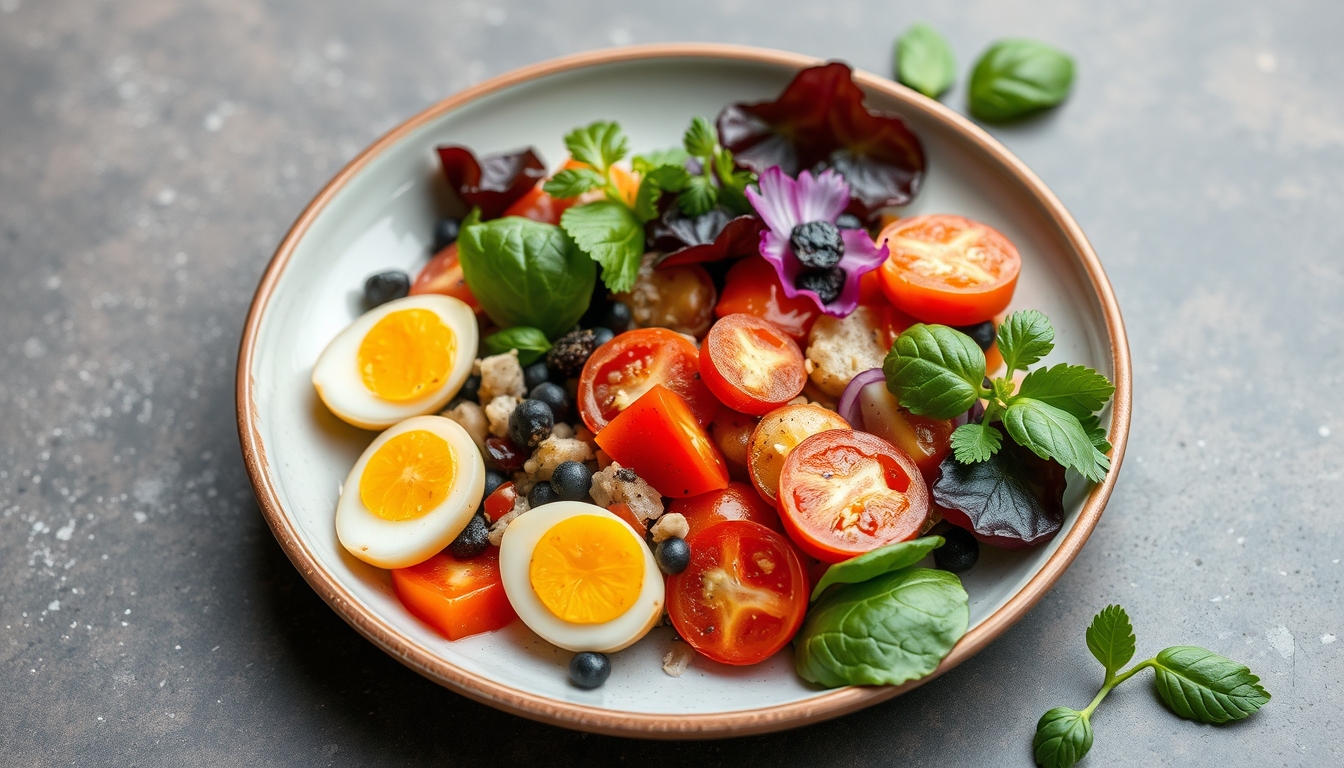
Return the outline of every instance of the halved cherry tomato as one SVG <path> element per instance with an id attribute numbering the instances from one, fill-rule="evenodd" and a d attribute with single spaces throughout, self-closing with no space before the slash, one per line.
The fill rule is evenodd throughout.
<path id="1" fill-rule="evenodd" d="M 899 219 L 883 229 L 878 238 L 879 243 L 886 242 L 891 253 L 880 269 L 883 290 L 895 306 L 921 321 L 954 325 L 968 325 L 989 320 L 1006 309 L 1013 295 L 1021 265 L 1021 258 L 1015 246 L 999 232 L 988 226 L 960 216 L 938 214 Z"/>
<path id="2" fill-rule="evenodd" d="M 806 552 L 820 560 L 833 563 L 848 559 L 885 545 L 914 538 L 924 525 L 929 513 L 929 490 L 913 461 L 904 452 L 872 434 L 850 430 L 833 430 L 816 434 L 799 443 L 785 461 L 779 487 L 780 515 L 786 532 Z"/>
<path id="3" fill-rule="evenodd" d="M 398 597 L 410 612 L 450 640 L 455 640 L 504 627 L 516 618 L 516 614 L 508 600 L 501 581 L 497 548 L 492 547 L 471 560 L 458 560 L 446 552 L 442 552 L 417 565 L 391 571 L 393 586 Z"/>
<path id="4" fill-rule="evenodd" d="M 729 269 L 715 312 L 720 317 L 738 313 L 752 314 L 772 323 L 796 340 L 805 340 L 812 324 L 820 315 L 817 305 L 809 299 L 801 296 L 790 298 L 785 295 L 774 267 L 761 256 L 750 256 L 740 260 Z"/>
<path id="5" fill-rule="evenodd" d="M 700 378 L 699 353 L 695 346 L 685 338 L 667 329 L 649 328 L 625 332 L 597 348 L 586 362 L 579 378 L 577 397 L 581 418 L 591 431 L 597 433 L 622 411 L 656 385 L 664 385 L 685 399 L 701 426 L 709 425 L 721 405 Z"/>
<path id="6" fill-rule="evenodd" d="M 776 505 L 780 473 L 790 451 L 809 436 L 828 430 L 846 429 L 851 426 L 836 413 L 817 405 L 808 403 L 786 406 L 773 411 L 762 418 L 753 433 L 748 449 L 749 469 L 752 483 L 764 499 Z"/>
<path id="7" fill-rule="evenodd" d="M 796 397 L 802 390 L 807 380 L 802 353 L 797 344 L 776 326 L 753 315 L 738 313 L 723 317 L 711 327 L 700 348 L 700 369 L 704 382 L 720 401 L 732 409 L 754 415 L 763 415 Z"/>
<path id="8" fill-rule="evenodd" d="M 730 520 L 751 520 L 775 531 L 784 532 L 777 513 L 768 502 L 764 501 L 751 485 L 738 481 L 732 481 L 727 488 L 673 501 L 667 511 L 682 514 L 689 525 L 689 537 L 718 523 Z"/>
<path id="9" fill-rule="evenodd" d="M 862 415 L 862 425 L 864 430 L 885 440 L 906 453 L 914 460 L 926 482 L 931 482 L 937 478 L 939 465 L 950 450 L 951 435 L 955 428 L 953 421 L 935 419 L 910 413 L 887 388 L 884 380 L 880 379 L 862 388 L 859 395 L 859 405 Z"/>
<path id="10" fill-rule="evenodd" d="M 479 303 L 467 285 L 459 260 L 457 243 L 453 243 L 447 246 L 433 257 L 420 271 L 410 289 L 410 295 L 429 294 L 439 294 L 451 296 L 461 300 L 477 312 L 481 311 Z"/>
<path id="11" fill-rule="evenodd" d="M 683 399 L 669 388 L 655 383 L 652 388 L 619 414 L 595 436 L 596 443 L 616 462 L 632 469 L 665 497 L 687 497 L 727 487 L 729 479 L 724 460 Z"/>
<path id="12" fill-rule="evenodd" d="M 748 452 L 751 436 L 760 418 L 722 407 L 709 427 L 711 436 L 729 464 L 730 474 L 743 479 L 750 479 L 747 471 L 748 459 Z"/>
<path id="13" fill-rule="evenodd" d="M 801 625 L 808 603 L 809 583 L 798 555 L 785 537 L 757 523 L 742 519 L 718 523 L 691 536 L 687 541 L 691 551 L 691 562 L 684 571 L 667 579 L 667 607 L 670 618 L 679 635 L 697 651 L 715 661 L 732 665 L 749 665 L 765 660 L 788 644 Z"/>
<path id="14" fill-rule="evenodd" d="M 485 500 L 483 505 L 485 516 L 490 523 L 496 522 L 514 508 L 518 494 L 513 481 L 507 481 L 502 484 L 489 496 Z"/>
<path id="15" fill-rule="evenodd" d="M 544 191 L 540 182 L 512 204 L 504 211 L 503 216 L 517 216 L 548 224 L 558 225 L 563 212 L 580 201 L 576 199 L 558 199 L 551 196 Z"/>

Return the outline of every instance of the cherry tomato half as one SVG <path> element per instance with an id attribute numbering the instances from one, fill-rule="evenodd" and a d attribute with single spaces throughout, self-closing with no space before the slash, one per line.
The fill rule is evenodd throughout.
<path id="1" fill-rule="evenodd" d="M 517 216 L 548 224 L 558 225 L 563 212 L 580 201 L 576 199 L 557 199 L 544 192 L 540 183 L 512 204 L 504 211 L 503 216 Z"/>
<path id="2" fill-rule="evenodd" d="M 655 384 L 652 388 L 614 418 L 595 437 L 597 444 L 616 462 L 633 470 L 663 495 L 677 498 L 691 496 L 727 487 L 729 479 L 727 468 L 721 455 L 683 399 L 667 387 Z"/>
<path id="3" fill-rule="evenodd" d="M 929 515 L 929 494 L 927 486 L 910 456 L 879 437 L 853 430 L 833 430 L 815 434 L 798 444 L 785 460 L 779 486 L 780 516 L 787 534 L 806 552 L 820 560 L 833 563 L 848 559 L 885 545 L 916 537 Z"/>
<path id="4" fill-rule="evenodd" d="M 650 328 L 624 332 L 596 349 L 585 364 L 579 379 L 577 398 L 581 417 L 590 430 L 597 434 L 619 413 L 656 385 L 664 385 L 685 399 L 701 426 L 708 425 L 719 409 L 720 403 L 700 379 L 699 352 L 689 340 L 667 329 Z"/>
<path id="5" fill-rule="evenodd" d="M 937 214 L 897 220 L 881 231 L 877 242 L 886 242 L 891 253 L 880 269 L 883 290 L 895 306 L 921 321 L 954 325 L 969 325 L 989 320 L 1006 309 L 1012 298 L 1021 266 L 1021 258 L 1015 246 L 1002 234 L 988 226 L 960 216 Z"/>
<path id="6" fill-rule="evenodd" d="M 780 473 L 790 451 L 809 436 L 828 430 L 846 429 L 851 426 L 837 414 L 818 405 L 808 403 L 786 406 L 775 410 L 763 417 L 753 432 L 748 449 L 748 466 L 752 482 L 763 498 L 777 506 L 777 498 Z"/>
<path id="7" fill-rule="evenodd" d="M 719 317 L 740 313 L 755 315 L 773 324 L 798 341 L 805 340 L 813 322 L 821 315 L 814 302 L 802 296 L 790 298 L 785 295 L 774 267 L 761 256 L 750 256 L 740 260 L 729 269 L 715 312 Z"/>
<path id="8" fill-rule="evenodd" d="M 393 585 L 398 598 L 410 612 L 450 640 L 499 629 L 512 622 L 516 615 L 503 589 L 498 560 L 498 548 L 492 548 L 470 560 L 458 560 L 446 552 L 442 552 L 417 565 L 391 571 Z"/>
<path id="9" fill-rule="evenodd" d="M 719 523 L 731 520 L 750 520 L 776 531 L 784 532 L 777 513 L 768 502 L 764 501 L 751 485 L 738 481 L 732 481 L 727 488 L 673 501 L 667 511 L 684 515 L 689 527 L 688 537 Z"/>
<path id="10" fill-rule="evenodd" d="M 433 257 L 420 271 L 408 292 L 412 295 L 429 294 L 439 294 L 451 296 L 461 300 L 477 312 L 481 311 L 479 303 L 467 285 L 459 260 L 457 243 L 453 243 L 447 246 Z"/>
<path id="11" fill-rule="evenodd" d="M 733 410 L 755 415 L 763 415 L 796 397 L 802 390 L 807 380 L 802 353 L 797 344 L 776 326 L 753 315 L 738 313 L 723 317 L 711 327 L 700 348 L 700 369 L 704 382 L 720 401 Z"/>
<path id="12" fill-rule="evenodd" d="M 697 651 L 715 661 L 732 665 L 749 665 L 765 660 L 788 644 L 801 625 L 808 603 L 809 583 L 798 555 L 784 536 L 752 521 L 734 520 L 716 524 L 691 536 L 687 541 L 691 551 L 691 562 L 684 571 L 667 579 L 667 606 L 670 619 L 680 636 Z"/>

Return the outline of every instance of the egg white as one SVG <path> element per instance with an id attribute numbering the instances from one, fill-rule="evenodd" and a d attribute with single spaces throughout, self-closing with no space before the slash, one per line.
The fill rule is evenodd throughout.
<path id="1" fill-rule="evenodd" d="M 629 646 L 643 637 L 657 622 L 661 615 L 665 599 L 663 577 L 649 548 L 633 529 L 607 510 L 585 502 L 557 501 L 532 510 L 514 519 L 505 530 L 500 549 L 501 580 L 510 603 L 524 623 L 541 638 L 561 648 L 572 651 L 614 652 Z M 530 581 L 530 567 L 533 551 L 537 544 L 554 525 L 577 515 L 592 515 L 616 520 L 637 544 L 644 557 L 644 579 L 639 596 L 629 609 L 615 619 L 599 624 L 578 624 L 563 620 L 550 611 L 536 594 Z"/>
<path id="2" fill-rule="evenodd" d="M 379 435 L 362 454 L 347 477 L 336 508 L 335 522 L 338 539 L 352 555 L 374 566 L 387 569 L 407 567 L 424 561 L 450 544 L 465 527 L 476 510 L 484 490 L 485 468 L 481 455 L 468 433 L 454 421 L 440 416 L 418 416 L 403 421 Z M 364 504 L 360 496 L 359 483 L 368 461 L 383 445 L 396 436 L 416 430 L 426 430 L 446 440 L 456 455 L 456 472 L 446 498 L 437 507 L 414 519 L 394 521 L 379 517 Z"/>
<path id="3" fill-rule="evenodd" d="M 458 391 L 470 374 L 478 345 L 479 332 L 474 312 L 463 302 L 453 297 L 434 294 L 422 294 L 398 299 L 366 312 L 335 337 L 321 354 L 313 369 L 312 382 L 320 398 L 335 415 L 354 426 L 366 429 L 383 429 L 409 417 L 436 412 L 444 407 Z M 395 402 L 381 398 L 367 388 L 363 381 L 358 362 L 358 351 L 365 337 L 379 321 L 394 312 L 408 309 L 421 309 L 433 312 L 454 333 L 455 353 L 449 373 L 439 387 L 414 400 Z"/>

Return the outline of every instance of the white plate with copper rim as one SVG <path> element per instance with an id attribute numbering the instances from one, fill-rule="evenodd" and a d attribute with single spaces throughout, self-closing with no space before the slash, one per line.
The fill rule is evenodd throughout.
<path id="1" fill-rule="evenodd" d="M 1128 433 L 1131 399 L 1130 359 L 1121 314 L 1099 260 L 1066 209 L 1033 173 L 984 131 L 946 107 L 877 75 L 855 72 L 870 107 L 901 114 L 924 142 L 930 169 L 909 214 L 947 211 L 983 221 L 1005 233 L 1022 252 L 1023 266 L 1012 308 L 1038 308 L 1054 320 L 1058 345 L 1049 360 L 1086 364 L 1107 374 L 1118 387 L 1109 412 L 1113 469 L 1099 486 L 1071 476 L 1063 531 L 1049 544 L 1015 553 L 982 548 L 981 560 L 963 579 L 970 598 L 970 629 L 932 676 L 900 686 L 818 689 L 796 677 L 788 649 L 759 665 L 733 668 L 697 656 L 681 678 L 665 675 L 660 662 L 675 640 L 665 627 L 612 658 L 612 677 L 599 690 L 579 690 L 567 681 L 568 656 L 537 638 L 518 622 L 499 632 L 448 642 L 408 613 L 393 594 L 387 574 L 350 557 L 337 542 L 332 521 L 341 481 L 374 434 L 347 426 L 326 412 L 309 383 L 312 366 L 327 342 L 357 316 L 363 278 L 376 271 L 397 267 L 414 273 L 426 260 L 432 225 L 442 209 L 445 190 L 433 148 L 442 143 L 464 144 L 483 154 L 534 145 L 551 164 L 565 157 L 561 137 L 569 129 L 601 118 L 618 120 L 638 151 L 676 145 L 692 116 L 714 117 L 728 102 L 772 100 L 799 69 L 821 63 L 812 57 L 770 50 L 707 44 L 670 44 L 613 49 L 580 54 L 515 70 L 447 98 L 400 125 L 356 157 L 308 205 L 278 248 L 257 290 L 241 341 L 237 386 L 237 412 L 244 458 L 264 516 L 285 552 L 315 590 L 354 628 L 407 666 L 461 694 L 525 717 L 586 731 L 650 738 L 707 738 L 774 731 L 832 718 L 901 694 L 966 660 L 1024 615 L 1056 581 L 1078 553 L 1099 519 L 1119 472 Z"/>

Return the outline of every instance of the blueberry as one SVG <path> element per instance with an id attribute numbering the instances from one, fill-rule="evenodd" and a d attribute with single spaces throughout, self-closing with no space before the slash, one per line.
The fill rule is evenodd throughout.
<path id="1" fill-rule="evenodd" d="M 836 227 L 841 230 L 859 230 L 864 228 L 862 221 L 856 215 L 849 213 L 841 213 L 836 222 Z"/>
<path id="2" fill-rule="evenodd" d="M 364 285 L 364 298 L 366 306 L 371 309 L 397 299 L 405 297 L 409 294 L 411 283 L 410 277 L 407 273 L 397 270 L 392 270 L 369 276 Z"/>
<path id="3" fill-rule="evenodd" d="M 582 501 L 588 497 L 592 483 L 592 473 L 584 463 L 571 460 L 559 464 L 554 470 L 550 483 L 559 499 L 569 501 Z"/>
<path id="4" fill-rule="evenodd" d="M 839 262 L 844 252 L 844 244 L 836 225 L 826 221 L 813 221 L 796 225 L 791 232 L 790 241 L 794 254 L 807 267 L 822 269 L 835 267 Z"/>
<path id="5" fill-rule="evenodd" d="M 525 387 L 530 391 L 542 383 L 550 380 L 550 372 L 544 360 L 540 360 L 529 365 L 523 369 Z"/>
<path id="6" fill-rule="evenodd" d="M 832 267 L 825 269 L 812 269 L 801 272 L 795 280 L 795 288 L 812 291 L 817 294 L 823 304 L 828 304 L 836 300 L 840 294 L 847 276 L 845 270 L 839 267 Z"/>
<path id="7" fill-rule="evenodd" d="M 554 422 L 564 422 L 568 420 L 571 408 L 571 402 L 567 390 L 561 385 L 549 381 L 545 381 L 532 388 L 529 394 L 529 398 L 543 402 L 551 409 Z"/>
<path id="8" fill-rule="evenodd" d="M 560 500 L 552 484 L 547 481 L 540 481 L 529 492 L 527 497 L 529 508 L 534 508 Z"/>
<path id="9" fill-rule="evenodd" d="M 611 303 L 597 325 L 607 328 L 616 333 L 620 333 L 629 329 L 632 319 L 631 308 L 623 302 L 617 301 Z"/>
<path id="10" fill-rule="evenodd" d="M 691 554 L 690 547 L 684 539 L 677 537 L 670 537 L 657 544 L 655 551 L 655 558 L 661 570 L 668 575 L 674 575 L 680 573 L 689 566 Z"/>
<path id="11" fill-rule="evenodd" d="M 962 572 L 968 570 L 977 562 L 979 553 L 979 543 L 970 532 L 958 527 L 950 527 L 941 534 L 946 541 L 943 546 L 933 551 L 935 564 L 938 568 L 954 572 Z"/>
<path id="12" fill-rule="evenodd" d="M 610 328 L 599 326 L 592 330 L 595 347 L 599 347 L 604 344 L 612 340 L 616 334 Z"/>
<path id="13" fill-rule="evenodd" d="M 996 341 L 996 329 L 992 321 L 985 321 L 978 324 L 967 326 L 955 326 L 954 329 L 972 338 L 983 351 L 987 351 Z"/>
<path id="14" fill-rule="evenodd" d="M 569 673 L 571 681 L 580 688 L 593 689 L 602 686 L 610 675 L 611 667 L 608 657 L 604 654 L 592 652 L 580 652 L 573 657 L 569 665 Z"/>
<path id="15" fill-rule="evenodd" d="M 484 552 L 490 545 L 486 520 L 482 514 L 478 513 L 473 515 L 464 529 L 450 545 L 449 550 L 453 557 L 459 559 L 470 559 Z"/>
<path id="16" fill-rule="evenodd" d="M 488 469 L 486 473 L 484 492 L 482 497 L 482 501 L 492 495 L 500 486 L 509 481 L 509 477 L 499 471 Z"/>
<path id="17" fill-rule="evenodd" d="M 458 392 L 457 398 L 473 401 L 479 400 L 479 391 L 481 383 L 481 377 L 478 375 L 472 375 L 467 378 Z"/>
<path id="18" fill-rule="evenodd" d="M 555 420 L 550 407 L 540 400 L 529 399 L 521 402 L 510 415 L 508 425 L 509 437 L 516 446 L 525 449 L 533 449 L 551 434 Z"/>
<path id="19" fill-rule="evenodd" d="M 432 248 L 435 254 L 457 241 L 460 230 L 460 220 L 452 217 L 448 217 L 438 221 L 434 228 Z"/>

